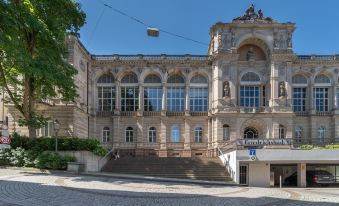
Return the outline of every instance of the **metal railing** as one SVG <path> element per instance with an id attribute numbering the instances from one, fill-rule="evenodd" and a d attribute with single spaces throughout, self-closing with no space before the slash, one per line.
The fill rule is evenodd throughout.
<path id="1" fill-rule="evenodd" d="M 98 162 L 98 171 L 102 171 L 101 170 L 104 165 L 105 164 L 107 163 L 109 156 L 109 155 L 113 154 L 113 153 L 115 149 L 113 146 L 105 155 L 105 156 L 99 159 Z"/>

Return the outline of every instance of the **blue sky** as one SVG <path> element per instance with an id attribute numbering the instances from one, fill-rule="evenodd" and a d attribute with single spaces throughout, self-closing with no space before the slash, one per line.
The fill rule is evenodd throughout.
<path id="1" fill-rule="evenodd" d="M 82 44 L 93 54 L 207 54 L 207 46 L 185 40 L 163 33 L 157 38 L 147 36 L 146 31 L 146 27 L 120 14 L 114 12 L 102 4 L 105 3 L 128 14 L 141 20 L 149 25 L 174 33 L 191 38 L 198 41 L 208 43 L 209 41 L 209 30 L 212 25 L 219 21 L 224 22 L 229 22 L 234 18 L 242 15 L 251 3 L 255 4 L 255 10 L 262 9 L 265 16 L 270 16 L 279 22 L 291 22 L 296 23 L 296 31 L 294 32 L 293 41 L 294 52 L 298 54 L 339 54 L 339 0 L 280 0 L 192 0 L 78 0 L 81 4 L 83 9 L 87 15 L 86 24 L 80 31 Z"/>

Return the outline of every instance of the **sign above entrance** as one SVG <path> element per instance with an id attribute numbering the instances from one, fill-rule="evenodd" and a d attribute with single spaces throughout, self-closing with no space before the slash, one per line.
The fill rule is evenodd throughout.
<path id="1" fill-rule="evenodd" d="M 290 139 L 241 139 L 237 140 L 237 145 L 240 146 L 250 146 L 267 145 L 290 145 L 292 144 L 292 140 Z"/>

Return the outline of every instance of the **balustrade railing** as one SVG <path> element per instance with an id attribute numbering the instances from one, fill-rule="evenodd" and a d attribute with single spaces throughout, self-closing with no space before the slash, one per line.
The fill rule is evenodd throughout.
<path id="1" fill-rule="evenodd" d="M 166 112 L 166 116 L 184 116 L 185 114 L 185 112 Z"/>
<path id="2" fill-rule="evenodd" d="M 207 116 L 208 114 L 208 112 L 190 112 L 190 115 L 193 116 Z"/>
<path id="3" fill-rule="evenodd" d="M 124 111 L 120 113 L 122 117 L 123 116 L 136 116 L 137 112 L 131 111 Z"/>
<path id="4" fill-rule="evenodd" d="M 297 55 L 297 59 L 301 60 L 312 61 L 339 61 L 339 55 Z"/>
<path id="5" fill-rule="evenodd" d="M 161 112 L 151 111 L 144 111 L 143 114 L 143 116 L 161 116 Z"/>
<path id="6" fill-rule="evenodd" d="M 141 55 L 92 55 L 92 59 L 93 59 L 97 61 L 136 61 L 134 62 L 141 61 L 191 61 L 205 61 L 209 60 L 209 56 L 205 55 L 188 55 L 190 54 L 184 55 L 164 55 L 166 54 L 160 55 L 145 55 L 139 54 Z"/>

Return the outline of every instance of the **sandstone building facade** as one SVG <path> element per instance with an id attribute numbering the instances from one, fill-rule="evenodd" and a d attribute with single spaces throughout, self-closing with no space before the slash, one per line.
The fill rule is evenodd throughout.
<path id="1" fill-rule="evenodd" d="M 206 55 L 100 55 L 90 54 L 77 38 L 69 36 L 70 63 L 79 71 L 75 78 L 79 96 L 76 103 L 68 103 L 56 98 L 39 105 L 39 111 L 52 120 L 58 119 L 61 124 L 60 136 L 75 136 L 83 138 L 96 138 L 108 148 L 118 149 L 121 155 L 173 157 L 216 156 L 218 149 L 239 139 L 289 139 L 292 143 L 309 144 L 322 144 L 335 142 L 339 135 L 339 55 L 295 55 L 292 42 L 295 23 L 280 23 L 264 16 L 260 10 L 257 15 L 251 7 L 245 14 L 229 23 L 217 23 L 210 28 L 210 44 Z M 19 127 L 17 114 L 11 104 L 3 105 L 1 119 L 7 122 L 11 132 L 15 131 L 22 134 L 27 134 L 26 128 Z M 53 121 L 49 121 L 45 128 L 37 129 L 38 135 L 53 136 Z"/>

